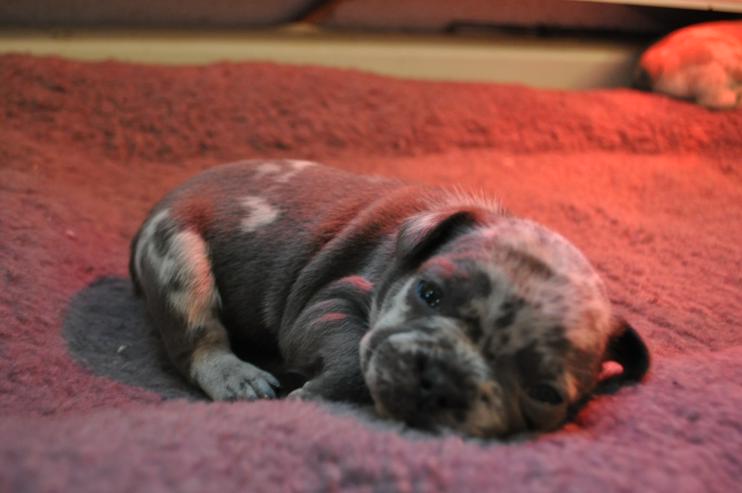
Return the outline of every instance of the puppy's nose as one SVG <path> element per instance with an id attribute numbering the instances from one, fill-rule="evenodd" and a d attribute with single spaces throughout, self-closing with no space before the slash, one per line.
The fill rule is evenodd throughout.
<path id="1" fill-rule="evenodd" d="M 434 359 L 425 354 L 416 354 L 417 390 L 417 407 L 419 411 L 433 413 L 463 409 L 467 406 L 466 388 L 465 383 L 461 377 L 451 366 L 442 361 Z"/>

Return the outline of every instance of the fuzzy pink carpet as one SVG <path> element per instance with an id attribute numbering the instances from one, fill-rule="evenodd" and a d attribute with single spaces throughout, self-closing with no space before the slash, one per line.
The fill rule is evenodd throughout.
<path id="1" fill-rule="evenodd" d="M 177 68 L 108 63 L 86 64 L 50 58 L 0 56 L 0 492 L 51 491 L 586 491 L 739 492 L 742 474 L 742 112 L 714 113 L 689 104 L 627 90 L 572 92 L 537 90 L 519 86 L 402 81 L 350 71 L 257 64 L 228 64 Z M 343 407 L 284 401 L 224 404 L 205 403 L 170 372 L 126 278 L 128 241 L 153 202 L 170 187 L 207 166 L 248 157 L 316 158 L 338 167 L 432 183 L 456 183 L 488 190 L 514 210 L 559 230 L 584 250 L 605 278 L 618 310 L 642 332 L 654 353 L 654 366 L 646 383 L 594 399 L 571 424 L 554 434 L 508 443 L 428 436 L 365 417 L 363 412 Z"/>

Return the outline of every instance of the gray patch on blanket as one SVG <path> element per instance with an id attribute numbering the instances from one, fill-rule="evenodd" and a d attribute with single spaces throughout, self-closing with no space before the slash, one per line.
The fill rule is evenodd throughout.
<path id="1" fill-rule="evenodd" d="M 77 294 L 71 301 L 64 318 L 63 334 L 71 354 L 81 364 L 97 375 L 104 376 L 130 385 L 145 388 L 166 398 L 207 399 L 203 393 L 186 382 L 169 362 L 156 329 L 148 322 L 142 300 L 134 296 L 130 281 L 125 278 L 104 277 L 99 279 Z"/>
<path id="2" fill-rule="evenodd" d="M 158 333 L 147 317 L 143 302 L 133 294 L 129 278 L 104 277 L 97 280 L 74 296 L 69 305 L 63 322 L 63 335 L 74 359 L 95 374 L 130 385 L 153 391 L 166 399 L 183 398 L 191 400 L 208 400 L 200 390 L 188 384 L 178 373 L 169 361 Z M 328 413 L 338 416 L 350 416 L 374 430 L 392 432 L 413 439 L 431 439 L 440 438 L 442 434 L 433 434 L 411 428 L 403 423 L 382 418 L 375 415 L 372 405 L 362 406 L 348 403 L 312 401 L 323 407 Z"/>

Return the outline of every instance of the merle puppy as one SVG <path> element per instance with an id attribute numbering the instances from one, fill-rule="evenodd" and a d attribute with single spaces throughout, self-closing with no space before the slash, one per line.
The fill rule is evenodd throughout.
<path id="1" fill-rule="evenodd" d="M 623 366 L 623 380 L 640 380 L 650 364 L 647 349 L 636 331 L 613 314 L 602 282 L 583 255 L 561 236 L 533 222 L 508 215 L 493 200 L 440 188 L 413 186 L 389 180 L 353 175 L 308 161 L 246 161 L 213 168 L 172 191 L 154 207 L 132 243 L 130 270 L 137 291 L 143 294 L 149 313 L 160 331 L 170 358 L 181 373 L 215 400 L 274 398 L 280 385 L 276 375 L 298 374 L 301 384 L 289 396 L 373 403 L 378 413 L 421 428 L 453 430 L 477 437 L 500 436 L 524 430 L 552 430 L 564 421 L 570 409 L 594 390 L 603 363 L 614 360 Z"/>

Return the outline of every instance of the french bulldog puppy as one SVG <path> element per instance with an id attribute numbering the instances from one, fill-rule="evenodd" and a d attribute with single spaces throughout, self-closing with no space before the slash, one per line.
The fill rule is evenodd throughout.
<path id="1" fill-rule="evenodd" d="M 450 430 L 473 436 L 495 437 L 526 430 L 554 430 L 595 389 L 603 363 L 615 361 L 624 368 L 619 379 L 639 381 L 649 368 L 648 350 L 636 331 L 612 312 L 603 283 L 583 255 L 561 236 L 533 222 L 510 215 L 491 199 L 442 188 L 416 186 L 380 178 L 359 176 L 307 161 L 276 160 L 240 162 L 209 169 L 171 192 L 154 207 L 132 242 L 130 268 L 132 279 L 160 331 L 170 358 L 182 374 L 215 400 L 274 398 L 281 384 L 275 375 L 295 374 L 302 380 L 290 397 L 372 403 L 379 414 L 427 430 Z"/>
<path id="2" fill-rule="evenodd" d="M 637 73 L 637 85 L 642 88 L 650 89 L 673 97 L 692 100 L 701 105 L 713 109 L 732 109 L 742 105 L 742 21 L 719 21 L 694 25 L 680 29 L 670 34 L 653 45 L 642 55 Z"/>

